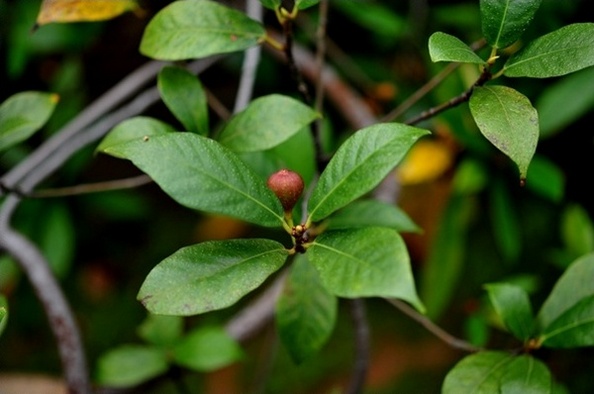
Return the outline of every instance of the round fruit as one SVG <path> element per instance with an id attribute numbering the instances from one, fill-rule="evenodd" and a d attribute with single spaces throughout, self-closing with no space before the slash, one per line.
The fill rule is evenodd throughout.
<path id="1" fill-rule="evenodd" d="M 293 208 L 303 192 L 304 186 L 303 180 L 299 174 L 290 170 L 284 169 L 273 174 L 268 178 L 267 185 L 275 194 L 279 199 L 285 212 L 291 212 Z"/>

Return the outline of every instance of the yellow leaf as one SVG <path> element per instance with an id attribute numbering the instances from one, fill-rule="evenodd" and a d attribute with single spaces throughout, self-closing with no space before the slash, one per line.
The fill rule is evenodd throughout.
<path id="1" fill-rule="evenodd" d="M 113 18 L 127 11 L 134 10 L 138 8 L 136 0 L 43 0 L 40 11 L 37 18 L 37 25 L 41 25 L 53 22 L 59 22 L 63 23 L 68 22 L 99 21 Z"/>
<path id="2" fill-rule="evenodd" d="M 444 173 L 451 167 L 453 160 L 453 153 L 450 146 L 445 142 L 441 140 L 422 139 L 415 144 L 408 153 L 404 160 L 397 169 L 397 174 L 402 185 L 406 185 L 417 184 L 434 180 Z"/>

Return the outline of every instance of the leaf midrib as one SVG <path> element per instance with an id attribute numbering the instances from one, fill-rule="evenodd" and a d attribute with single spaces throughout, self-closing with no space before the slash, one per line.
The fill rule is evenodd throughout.
<path id="1" fill-rule="evenodd" d="M 392 138 L 389 143 L 385 144 L 379 149 L 375 151 L 358 164 L 352 168 L 352 170 L 345 176 L 332 188 L 329 191 L 320 201 L 309 214 L 310 217 L 314 217 L 314 213 L 322 206 L 327 199 L 331 197 L 334 192 L 348 180 L 360 167 L 364 165 L 373 157 L 377 155 L 390 143 L 394 141 Z"/>

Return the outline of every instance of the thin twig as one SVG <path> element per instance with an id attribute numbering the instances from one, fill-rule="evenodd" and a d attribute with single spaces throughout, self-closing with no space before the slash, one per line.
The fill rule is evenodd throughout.
<path id="1" fill-rule="evenodd" d="M 281 294 L 288 271 L 286 269 L 278 275 L 266 290 L 262 293 L 229 321 L 225 326 L 226 332 L 233 338 L 239 341 L 243 341 L 247 339 L 267 324 L 273 319 L 276 301 Z"/>
<path id="2" fill-rule="evenodd" d="M 359 94 L 341 79 L 332 67 L 327 64 L 325 64 L 322 70 L 322 78 L 325 94 L 339 112 L 353 129 L 358 129 L 368 126 L 377 122 L 376 118 L 369 106 Z M 307 49 L 300 45 L 293 43 L 293 53 L 294 59 L 302 75 L 311 81 L 314 81 L 318 73 L 316 66 L 314 55 Z M 275 57 L 281 62 L 286 60 L 282 53 L 267 46 L 268 53 Z M 281 40 L 280 36 L 272 31 L 267 32 L 273 38 L 277 40 Z"/>
<path id="3" fill-rule="evenodd" d="M 38 149 L 30 155 L 26 159 L 3 176 L 0 182 L 6 189 L 14 189 L 22 179 L 43 166 L 45 161 L 64 145 L 68 145 L 70 140 L 82 130 L 86 128 L 102 116 L 115 108 L 138 91 L 143 86 L 151 80 L 166 63 L 159 61 L 151 61 L 137 69 L 91 104 Z"/>
<path id="4" fill-rule="evenodd" d="M 415 104 L 442 82 L 446 79 L 445 78 L 458 68 L 462 63 L 450 63 L 443 69 L 420 88 L 411 95 L 403 102 L 398 106 L 387 114 L 382 117 L 381 122 L 388 122 L 396 120 L 407 111 Z M 471 49 L 476 51 L 482 48 L 486 43 L 484 39 L 481 39 L 471 44 Z"/>
<path id="5" fill-rule="evenodd" d="M 3 227 L 0 239 L 0 246 L 19 261 L 44 308 L 57 343 L 65 375 L 65 379 L 68 385 L 70 393 L 86 394 L 91 392 L 87 363 L 80 334 L 68 303 L 46 260 L 36 246 L 19 233 L 8 227 Z M 16 197 L 10 195 L 7 199 L 15 199 Z"/>
<path id="6" fill-rule="evenodd" d="M 33 244 L 10 227 L 10 220 L 21 200 L 20 194 L 25 194 L 33 190 L 35 186 L 58 168 L 73 154 L 86 145 L 100 138 L 116 124 L 129 117 L 138 114 L 158 100 L 159 96 L 155 88 L 147 89 L 127 105 L 107 116 L 105 114 L 132 95 L 157 73 L 164 63 L 160 62 L 149 62 L 106 93 L 22 162 L 6 174 L 1 181 L 2 187 L 0 191 L 8 194 L 0 210 L 0 247 L 16 258 L 25 272 L 43 306 L 56 339 L 68 387 L 70 392 L 85 394 L 90 392 L 89 379 L 84 350 L 75 321 L 67 301 L 49 268 L 48 262 Z M 210 66 L 217 58 L 210 58 L 193 63 L 190 68 L 198 69 Z M 100 121 L 93 124 L 100 117 Z"/>
<path id="7" fill-rule="evenodd" d="M 387 301 L 409 317 L 416 321 L 438 338 L 453 348 L 469 352 L 477 352 L 483 349 L 475 346 L 468 342 L 453 336 L 440 327 L 438 326 L 425 316 L 419 313 L 403 301 L 396 299 L 386 299 Z"/>
<path id="8" fill-rule="evenodd" d="M 368 76 L 358 64 L 354 61 L 340 48 L 336 42 L 327 35 L 324 37 L 325 43 L 324 43 L 327 56 L 332 62 L 333 66 L 340 70 L 343 74 L 347 76 L 352 85 L 356 85 L 361 91 L 369 91 L 375 86 L 375 82 Z M 309 31 L 313 30 L 313 25 L 312 18 L 308 15 L 304 13 L 301 13 L 296 21 L 307 36 L 310 41 L 315 42 L 317 41 L 317 36 Z"/>
<path id="9" fill-rule="evenodd" d="M 67 187 L 35 190 L 24 197 L 37 198 L 48 198 L 72 196 L 77 195 L 126 189 L 135 188 L 152 182 L 152 179 L 147 175 L 143 174 L 135 177 L 87 184 L 83 184 Z"/>
<path id="10" fill-rule="evenodd" d="M 261 46 L 256 46 L 248 49 L 245 53 L 238 90 L 233 111 L 235 113 L 239 112 L 247 106 L 251 99 L 256 76 L 257 67 L 260 60 Z M 259 0 L 247 0 L 246 9 L 247 16 L 257 21 L 261 22 L 263 18 L 263 8 Z"/>
<path id="11" fill-rule="evenodd" d="M 355 299 L 350 300 L 351 312 L 355 333 L 355 362 L 353 374 L 347 392 L 349 394 L 358 394 L 363 392 L 370 361 L 370 332 L 367 319 L 365 303 L 363 299 Z"/>
<path id="12" fill-rule="evenodd" d="M 420 88 L 411 95 L 404 101 L 402 103 L 387 114 L 382 117 L 381 122 L 387 122 L 394 121 L 411 108 L 415 104 L 444 80 L 451 73 L 461 65 L 458 63 L 450 63 L 443 69 Z"/>
<path id="13" fill-rule="evenodd" d="M 440 113 L 446 110 L 454 107 L 460 104 L 469 100 L 475 87 L 481 86 L 488 81 L 491 77 L 491 75 L 487 68 L 485 68 L 475 83 L 468 89 L 458 96 L 453 98 L 448 101 L 430 109 L 422 112 L 422 113 L 415 117 L 406 121 L 405 124 L 412 125 L 416 124 L 420 122 L 428 119 L 435 116 Z"/>
<path id="14" fill-rule="evenodd" d="M 294 55 L 294 50 L 293 21 L 287 17 L 282 24 L 285 41 L 283 49 L 286 58 L 288 70 L 289 70 L 291 77 L 295 82 L 297 87 L 297 90 L 302 97 L 304 102 L 309 105 L 312 105 L 312 100 L 309 90 L 297 65 Z"/>

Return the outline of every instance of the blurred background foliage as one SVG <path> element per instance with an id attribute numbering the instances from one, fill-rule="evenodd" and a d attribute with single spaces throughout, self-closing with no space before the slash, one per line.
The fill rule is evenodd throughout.
<path id="1" fill-rule="evenodd" d="M 417 144 L 399 170 L 399 204 L 424 230 L 422 234 L 405 234 L 420 292 L 432 318 L 448 331 L 477 345 L 508 349 L 518 346 L 494 318 L 482 286 L 487 282 L 511 281 L 530 291 L 534 305 L 539 305 L 566 266 L 578 256 L 594 249 L 594 192 L 587 177 L 594 164 L 594 142 L 591 125 L 594 120 L 594 68 L 548 80 L 520 79 L 504 81 L 529 97 L 540 113 L 541 137 L 525 188 L 520 187 L 515 166 L 481 138 L 465 104 L 420 124 L 434 131 L 434 137 Z M 79 320 L 92 369 L 101 354 L 124 343 L 141 343 L 137 330 L 147 314 L 134 297 L 145 276 L 156 263 L 182 246 L 206 240 L 263 235 L 263 230 L 230 219 L 193 213 L 169 200 L 154 184 L 135 189 L 56 198 L 28 199 L 19 207 L 13 223 L 41 247 L 61 282 Z M 32 31 L 41 1 L 0 0 L 0 102 L 18 91 L 35 90 L 58 93 L 61 101 L 44 131 L 0 156 L 0 167 L 5 173 L 92 101 L 147 60 L 138 53 L 140 38 L 148 19 L 169 2 L 146 0 L 141 2 L 143 13 L 128 13 L 107 22 L 49 24 Z M 380 119 L 447 66 L 429 62 L 426 39 L 435 31 L 444 31 L 472 44 L 481 38 L 478 1 L 438 0 L 383 1 L 363 0 L 331 0 L 328 29 L 328 61 L 348 84 L 358 91 Z M 245 360 L 211 374 L 182 375 L 194 392 L 253 392 L 288 393 L 335 392 L 347 382 L 353 363 L 353 329 L 347 309 L 341 307 L 336 331 L 322 353 L 301 365 L 294 365 L 276 338 L 273 324 L 244 345 Z M 445 373 L 463 354 L 447 347 L 383 301 L 371 299 L 367 302 L 373 343 L 367 389 L 372 393 L 438 392 Z M 44 314 L 25 278 L 8 256 L 0 255 L 0 293 L 7 296 L 11 318 L 0 340 L 0 371 L 61 374 L 56 348 Z M 128 163 L 95 154 L 91 146 L 77 154 L 42 186 L 50 188 L 129 177 L 138 174 Z M 592 349 L 536 352 L 571 393 L 594 392 L 589 366 L 594 362 Z M 545 0 L 525 36 L 526 41 L 573 22 L 593 22 L 586 0 Z M 199 76 L 203 84 L 226 108 L 232 108 L 241 68 L 242 54 L 232 54 Z M 460 94 L 476 79 L 479 71 L 473 66 L 461 66 L 396 120 L 404 120 Z M 264 50 L 257 77 L 255 96 L 271 93 L 297 94 L 284 66 Z M 335 148 L 350 130 L 343 116 L 329 104 L 326 108 L 327 149 Z M 296 40 L 312 49 L 317 13 L 316 7 L 304 11 L 297 21 Z M 184 320 L 186 327 L 223 323 L 246 303 L 242 302 L 227 310 Z M 172 382 L 166 379 L 145 386 L 140 392 L 176 392 Z M 179 127 L 162 103 L 153 106 L 148 114 Z M 273 29 L 279 29 L 273 14 L 267 11 L 264 22 Z M 215 128 L 222 118 L 212 111 L 211 126 Z"/>

